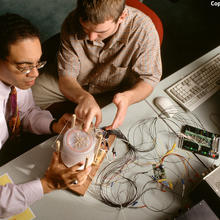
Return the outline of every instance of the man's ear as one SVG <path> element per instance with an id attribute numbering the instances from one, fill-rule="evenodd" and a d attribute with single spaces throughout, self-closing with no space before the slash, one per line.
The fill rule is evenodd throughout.
<path id="1" fill-rule="evenodd" d="M 127 15 L 127 11 L 125 8 L 124 10 L 120 16 L 118 20 L 119 24 L 122 23 L 125 18 L 126 18 L 128 14 Z"/>

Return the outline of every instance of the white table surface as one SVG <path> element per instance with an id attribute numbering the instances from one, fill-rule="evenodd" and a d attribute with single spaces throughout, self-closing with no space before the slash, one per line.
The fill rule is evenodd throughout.
<path id="1" fill-rule="evenodd" d="M 96 199 L 88 192 L 83 196 L 78 196 L 66 190 L 55 191 L 44 196 L 44 198 L 32 205 L 31 208 L 37 219 L 42 220 L 56 220 L 54 219 L 70 220 L 74 219 L 83 220 L 88 219 L 93 220 L 118 220 L 116 219 L 125 220 L 159 220 L 170 219 L 171 216 L 163 212 L 153 212 L 146 208 L 134 209 L 130 209 L 126 208 L 122 209 L 113 208 L 106 205 Z M 163 90 L 173 83 L 184 75 L 193 70 L 198 63 L 203 62 L 210 58 L 216 53 L 220 51 L 220 46 L 214 50 L 199 59 L 173 74 L 161 82 L 150 97 L 146 100 L 129 107 L 125 120 L 120 129 L 125 135 L 128 135 L 129 129 L 133 126 L 140 120 L 147 120 L 145 129 L 153 128 L 151 124 L 153 118 L 157 118 L 156 129 L 157 138 L 156 140 L 157 144 L 154 150 L 144 155 L 139 161 L 158 162 L 159 158 L 165 154 L 172 146 L 176 141 L 176 137 L 168 127 L 166 123 L 158 117 L 159 112 L 152 102 L 155 97 L 160 96 L 168 96 Z M 7 173 L 15 183 L 23 183 L 43 176 L 44 173 L 49 164 L 53 148 L 53 143 L 57 137 L 53 137 L 0 168 L 0 175 Z M 180 208 L 181 202 L 181 197 L 173 197 L 173 193 L 167 193 L 160 191 L 148 191 L 144 197 L 147 205 L 155 207 L 159 209 L 165 208 L 170 204 L 172 205 L 166 211 L 174 214 Z M 165 166 L 167 177 L 176 186 L 175 190 L 179 191 L 181 195 L 182 190 L 180 181 L 180 177 L 184 172 L 184 166 L 177 157 L 171 157 L 166 161 Z M 192 165 L 199 173 L 203 173 L 206 169 L 196 159 L 193 155 L 176 147 L 174 151 L 188 159 Z M 205 104 L 195 110 L 195 114 L 198 114 L 201 121 L 210 129 L 219 130 L 205 116 L 210 110 Z M 116 112 L 115 106 L 111 104 L 102 109 L 103 115 L 103 121 L 101 126 L 105 126 L 110 125 Z M 125 146 L 118 140 L 115 147 L 120 158 L 126 151 Z M 134 140 L 139 143 L 142 137 L 136 128 L 136 132 L 130 133 L 130 141 L 135 134 Z M 149 175 L 153 175 L 152 170 L 152 165 L 149 164 L 140 168 L 143 170 L 150 170 Z M 205 163 L 209 165 L 220 163 L 215 161 L 202 157 Z M 132 172 L 139 171 L 140 167 L 133 166 L 130 171 Z M 140 185 L 145 183 L 146 178 L 140 178 Z M 216 112 L 220 108 L 216 109 L 214 103 L 211 110 Z M 189 118 L 191 113 L 182 112 Z M 186 188 L 188 189 L 193 186 L 186 183 Z M 215 97 L 207 101 L 213 103 Z M 110 150 L 109 155 L 110 161 L 112 159 Z M 106 158 L 104 164 L 109 164 Z M 146 148 L 152 145 L 147 143 Z M 189 169 L 190 175 L 194 173 Z M 150 136 L 146 133 L 147 138 Z M 94 186 L 91 185 L 90 189 Z"/>
<path id="2" fill-rule="evenodd" d="M 218 47 L 212 50 L 203 56 L 194 61 L 176 72 L 168 77 L 161 81 L 152 94 L 146 100 L 149 106 L 151 106 L 157 114 L 161 114 L 157 107 L 153 104 L 154 102 L 154 98 L 161 96 L 169 97 L 174 104 L 176 106 L 183 112 L 187 115 L 188 115 L 192 114 L 190 112 L 186 112 L 177 102 L 173 101 L 170 97 L 165 91 L 168 88 L 176 82 L 191 72 L 199 66 L 201 65 L 213 57 L 217 54 L 220 53 L 220 46 L 218 46 Z M 213 132 L 220 132 L 220 128 L 214 124 L 212 120 L 210 120 L 210 115 L 213 114 L 219 114 L 220 112 L 220 94 L 218 91 L 217 93 L 193 111 L 193 114 L 197 115 L 201 121 L 205 126 L 207 130 L 209 130 Z M 219 123 L 217 124 L 220 124 L 220 118 L 216 119 Z"/>
<path id="3" fill-rule="evenodd" d="M 201 57 L 184 67 L 168 77 L 161 81 L 152 94 L 146 99 L 146 104 L 154 110 L 157 115 L 161 115 L 161 111 L 155 106 L 154 101 L 155 98 L 160 96 L 167 97 L 172 101 L 174 106 L 178 109 L 178 115 L 183 118 L 189 121 L 192 119 L 194 121 L 200 121 L 203 126 L 205 130 L 218 134 L 220 134 L 220 91 L 219 91 L 202 104 L 192 112 L 187 111 L 184 109 L 167 94 L 165 90 L 182 78 L 204 63 L 206 62 L 219 53 L 220 53 L 220 46 L 217 47 Z M 196 155 L 209 167 L 213 164 L 220 165 L 220 159 L 216 160 L 211 159 L 200 155 Z M 177 133 L 179 130 L 176 125 L 165 118 L 164 122 L 168 125 L 172 127 Z M 186 123 L 172 118 L 174 119 L 170 119 L 180 126 Z M 199 165 L 198 170 L 202 171 Z M 194 119 L 197 118 L 198 120 Z"/>
<path id="4" fill-rule="evenodd" d="M 61 219 L 64 220 L 77 219 L 81 220 L 88 219 L 100 220 L 107 219 L 138 219 L 161 219 L 161 214 L 159 213 L 150 212 L 146 209 L 134 209 L 136 210 L 124 209 L 121 210 L 107 206 L 91 196 L 88 192 L 83 196 L 78 196 L 66 190 L 61 190 L 59 191 L 55 191 L 45 195 L 43 199 L 33 204 L 31 208 L 36 216 L 36 219 L 43 220 Z M 47 167 L 48 167 L 53 149 L 53 144 L 56 138 L 55 136 L 8 163 L 0 168 L 0 175 L 1 175 L 7 172 L 14 182 L 18 184 L 38 178 L 42 177 Z M 156 115 L 152 109 L 147 106 L 145 100 L 129 107 L 126 118 L 121 129 L 126 136 L 130 126 L 139 120 L 155 117 Z M 115 105 L 111 104 L 102 109 L 103 115 L 103 121 L 101 126 L 109 125 L 112 121 L 116 111 Z M 122 145 L 121 150 L 118 150 L 118 154 L 121 155 L 126 151 L 124 145 Z M 117 149 L 120 149 L 120 142 L 117 141 Z M 164 197 L 164 202 L 166 205 L 166 197 Z M 160 199 L 155 202 L 160 202 L 161 198 Z M 161 126 L 163 126 L 163 122 L 161 122 Z"/>

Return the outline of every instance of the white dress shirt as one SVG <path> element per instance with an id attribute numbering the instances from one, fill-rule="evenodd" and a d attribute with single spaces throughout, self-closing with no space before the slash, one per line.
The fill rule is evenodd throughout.
<path id="1" fill-rule="evenodd" d="M 12 184 L 8 184 L 4 186 L 0 186 L 0 218 L 4 218 L 21 212 L 23 211 L 33 203 L 37 200 L 41 199 L 43 195 L 43 190 L 40 179 L 26 183 L 18 185 Z M 33 98 L 31 89 L 23 90 L 16 88 L 17 92 L 17 100 L 20 117 L 22 125 L 24 130 L 29 131 L 36 134 L 49 134 L 50 130 L 49 128 L 50 124 L 53 119 L 52 115 L 48 111 L 44 111 L 35 105 Z M 0 150 L 4 143 L 5 143 L 9 136 L 6 117 L 7 117 L 6 108 L 7 103 L 11 88 L 6 85 L 0 81 L 0 126 L 1 130 L 0 135 Z"/>
<path id="2" fill-rule="evenodd" d="M 40 181 L 39 179 L 26 183 L 17 185 L 13 184 L 7 184 L 4 186 L 0 186 L 0 218 L 5 218 L 20 213 L 36 201 L 42 198 L 43 196 L 43 189 Z"/>

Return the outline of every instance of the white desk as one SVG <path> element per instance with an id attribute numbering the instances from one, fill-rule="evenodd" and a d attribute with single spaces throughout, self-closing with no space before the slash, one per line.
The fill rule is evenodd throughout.
<path id="1" fill-rule="evenodd" d="M 128 209 L 126 208 L 121 210 L 110 207 L 93 198 L 91 194 L 87 192 L 84 197 L 77 196 L 68 191 L 62 190 L 56 191 L 49 194 L 45 195 L 43 199 L 33 204 L 31 208 L 36 216 L 36 220 L 56 220 L 54 219 L 70 220 L 74 219 L 83 220 L 87 219 L 92 220 L 134 220 L 160 220 L 169 219 L 170 216 L 162 212 L 153 212 L 146 208 L 134 209 Z M 0 168 L 0 175 L 8 173 L 15 183 L 22 183 L 42 176 L 49 164 L 53 148 L 51 147 L 56 137 L 54 137 L 41 144 Z M 148 119 L 150 122 L 152 117 L 157 117 L 158 110 L 152 104 L 153 98 L 159 95 L 166 95 L 166 93 L 162 90 L 171 84 L 185 73 L 189 72 L 193 69 L 195 64 L 205 61 L 207 57 L 211 57 L 215 52 L 220 50 L 220 47 L 179 71 L 162 81 L 151 96 L 147 99 L 147 103 L 144 101 L 133 105 L 129 107 L 126 118 L 120 129 L 127 136 L 130 127 L 139 120 Z M 156 125 L 157 141 L 157 145 L 154 150 L 144 155 L 141 162 L 158 162 L 158 157 L 164 155 L 172 146 L 176 140 L 176 136 L 172 134 L 165 123 L 159 119 Z M 148 191 L 144 197 L 148 206 L 156 207 L 159 209 L 165 208 L 170 204 L 170 207 L 164 211 L 175 213 L 180 207 L 181 198 L 174 198 L 172 193 L 166 193 L 158 190 L 156 191 Z M 171 156 L 166 162 L 165 167 L 167 177 L 172 181 L 175 186 L 175 190 L 181 192 L 180 175 L 184 173 L 184 168 L 179 159 Z M 110 125 L 117 109 L 111 104 L 102 109 L 103 117 L 102 126 Z M 188 158 L 193 166 L 199 172 L 203 172 L 204 168 L 194 157 L 186 152 L 177 149 L 178 153 Z M 148 165 L 141 167 L 142 171 L 149 171 L 149 175 L 153 175 L 152 166 L 150 163 Z M 117 151 L 121 156 L 125 151 L 124 146 L 117 141 Z M 213 125 L 204 120 L 204 113 L 200 112 L 200 108 L 195 112 L 201 115 L 201 120 L 209 126 L 209 128 L 213 128 Z M 140 177 L 140 184 L 144 184 L 151 178 Z M 139 171 L 140 167 L 133 166 L 129 172 Z M 140 138 L 140 134 L 135 135 L 136 142 Z M 205 162 L 212 163 L 208 158 Z M 189 167 L 189 173 L 193 173 Z M 186 188 L 191 187 L 190 183 Z M 150 145 L 146 143 L 146 148 Z M 111 158 L 111 151 L 109 153 Z M 153 125 L 148 125 L 149 127 Z M 158 183 L 153 183 L 153 185 Z"/>
<path id="2" fill-rule="evenodd" d="M 83 197 L 75 195 L 68 191 L 60 190 L 45 195 L 43 199 L 33 204 L 31 208 L 36 216 L 36 219 L 43 220 L 49 220 L 60 219 L 64 220 L 77 219 L 82 220 L 86 219 L 97 220 L 110 219 L 108 220 L 117 219 L 147 219 L 156 219 L 160 219 L 160 213 L 149 213 L 146 215 L 147 210 L 140 209 L 133 210 L 123 209 L 123 211 L 113 208 L 107 206 L 96 199 L 95 199 L 88 193 Z M 1 175 L 7 172 L 15 183 L 22 183 L 42 176 L 49 164 L 52 152 L 53 152 L 52 144 L 56 138 L 55 136 L 17 158 L 0 168 L 0 175 Z M 127 115 L 121 130 L 126 134 L 130 126 L 139 120 L 149 117 L 156 116 L 153 110 L 147 106 L 144 101 L 133 105 L 129 109 Z M 111 124 L 114 114 L 115 116 L 116 109 L 112 103 L 103 109 L 103 120 L 102 125 L 105 126 Z M 123 145 L 121 151 L 125 151 Z"/>
<path id="3" fill-rule="evenodd" d="M 191 72 L 199 66 L 207 61 L 213 57 L 220 52 L 220 45 L 214 49 L 206 54 L 178 71 L 161 81 L 152 94 L 148 97 L 146 101 L 147 105 L 153 109 L 157 115 L 161 115 L 160 111 L 154 104 L 154 99 L 159 96 L 169 97 L 173 103 L 178 109 L 181 113 L 179 114 L 186 119 L 191 119 L 195 120 L 194 114 L 199 120 L 206 130 L 219 134 L 220 134 L 220 91 L 219 91 L 205 102 L 193 111 L 192 113 L 183 109 L 177 102 L 173 101 L 165 91 L 168 88 L 173 84 Z M 203 156 L 197 155 L 209 168 L 213 164 L 220 165 L 220 159 L 216 160 L 213 160 Z M 167 120 L 165 120 L 165 123 L 170 126 L 178 133 L 179 130 L 174 124 Z M 184 123 L 174 119 L 173 120 L 176 124 L 181 127 Z M 197 169 L 202 172 L 201 166 L 196 166 Z M 218 115 L 217 117 L 214 115 Z"/>
<path id="4" fill-rule="evenodd" d="M 161 81 L 152 94 L 146 100 L 149 106 L 153 106 L 152 107 L 157 114 L 160 114 L 160 112 L 157 108 L 153 103 L 154 98 L 160 96 L 164 96 L 169 97 L 169 96 L 165 91 L 165 90 L 180 79 L 182 78 L 191 72 L 199 66 L 207 61 L 213 57 L 217 54 L 220 53 L 220 46 L 218 46 L 218 47 L 186 66 L 168 77 Z M 210 115 L 213 114 L 220 114 L 220 92 L 219 92 L 209 99 L 196 109 L 192 112 L 198 116 L 201 121 L 204 125 L 207 130 L 218 133 L 220 132 L 220 118 L 214 118 L 217 120 L 216 123 L 217 125 L 218 123 L 218 127 L 214 124 L 212 120 L 210 120 Z M 175 106 L 179 106 L 178 108 L 183 110 L 182 111 L 188 116 L 192 113 L 184 111 L 176 102 L 172 100 Z"/>

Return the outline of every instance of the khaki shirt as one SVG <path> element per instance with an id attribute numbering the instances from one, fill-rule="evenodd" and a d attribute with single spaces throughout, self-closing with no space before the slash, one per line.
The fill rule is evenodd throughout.
<path id="1" fill-rule="evenodd" d="M 101 41 L 90 41 L 84 32 L 74 11 L 70 13 L 63 23 L 61 34 L 61 47 L 58 53 L 58 71 L 59 75 L 69 75 L 75 77 L 81 86 L 87 89 L 91 94 L 95 94 L 112 90 L 117 89 L 125 82 L 129 83 L 133 85 L 140 79 L 142 79 L 153 87 L 159 82 L 162 73 L 159 36 L 150 18 L 138 10 L 127 5 L 126 8 L 128 14 L 124 21 L 120 24 L 118 29 L 114 35 L 112 35 L 106 44 Z"/>

